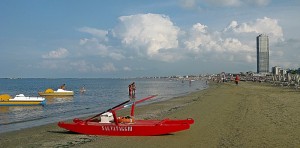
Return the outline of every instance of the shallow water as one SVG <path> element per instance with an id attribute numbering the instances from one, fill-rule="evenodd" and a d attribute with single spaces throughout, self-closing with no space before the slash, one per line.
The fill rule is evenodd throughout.
<path id="1" fill-rule="evenodd" d="M 190 83 L 189 81 L 180 81 L 165 79 L 102 79 L 97 79 L 0 79 L 0 94 L 7 93 L 13 97 L 18 94 L 22 93 L 26 96 L 38 96 L 38 91 L 44 91 L 48 88 L 56 89 L 65 82 L 67 90 L 73 90 L 76 94 L 72 97 L 58 97 L 46 98 L 47 102 L 45 106 L 0 106 L 0 133 L 31 127 L 57 122 L 61 120 L 72 119 L 76 117 L 81 117 L 96 114 L 125 101 L 129 99 L 128 92 L 128 85 L 134 81 L 137 88 L 135 96 L 137 100 L 152 95 L 157 94 L 157 97 L 146 102 L 149 103 L 164 100 L 179 96 L 198 90 L 205 89 L 207 86 L 204 81 L 194 81 Z M 84 86 L 87 92 L 80 94 L 80 88 Z"/>

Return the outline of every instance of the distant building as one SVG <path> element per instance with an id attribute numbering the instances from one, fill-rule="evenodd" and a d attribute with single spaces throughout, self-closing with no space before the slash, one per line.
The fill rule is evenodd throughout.
<path id="1" fill-rule="evenodd" d="M 267 35 L 263 34 L 262 34 L 256 37 L 257 44 L 257 73 L 269 73 L 269 40 Z"/>
<path id="2" fill-rule="evenodd" d="M 272 74 L 275 75 L 279 75 L 280 73 L 281 67 L 277 66 L 273 67 L 272 68 Z"/>
<path id="3" fill-rule="evenodd" d="M 280 75 L 285 76 L 283 75 L 287 74 L 287 71 L 283 69 L 280 69 L 280 73 L 279 71 Z"/>

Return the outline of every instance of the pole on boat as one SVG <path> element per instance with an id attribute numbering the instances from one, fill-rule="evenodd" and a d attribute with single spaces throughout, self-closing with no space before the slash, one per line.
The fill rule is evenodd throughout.
<path id="1" fill-rule="evenodd" d="M 132 105 L 131 109 L 131 113 L 130 116 L 133 117 L 134 115 L 135 103 L 135 101 Z"/>
<path id="2" fill-rule="evenodd" d="M 144 101 L 148 100 L 157 96 L 158 95 L 154 95 L 147 97 L 137 101 L 133 102 L 131 105 L 140 103 Z M 121 106 L 121 105 L 113 109 L 114 110 L 116 111 L 124 108 L 128 106 L 129 105 L 123 106 Z"/>
<path id="3" fill-rule="evenodd" d="M 126 101 L 118 105 L 114 106 L 114 107 L 102 112 L 101 113 L 94 116 L 88 119 L 85 120 L 88 121 L 103 114 L 103 113 L 108 112 L 112 110 L 125 104 L 131 101 L 129 100 Z"/>

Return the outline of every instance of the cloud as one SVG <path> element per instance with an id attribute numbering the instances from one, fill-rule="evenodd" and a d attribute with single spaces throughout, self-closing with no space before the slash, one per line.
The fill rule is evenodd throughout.
<path id="1" fill-rule="evenodd" d="M 141 59 L 146 57 L 149 60 L 168 62 L 174 62 L 180 60 L 193 58 L 208 62 L 209 61 L 239 61 L 254 64 L 256 61 L 256 56 L 255 37 L 261 33 L 266 33 L 270 36 L 272 36 L 272 42 L 277 42 L 277 39 L 283 38 L 283 31 L 277 20 L 265 17 L 261 19 L 260 18 L 249 22 L 242 22 L 240 25 L 237 21 L 233 21 L 227 26 L 225 26 L 222 32 L 212 30 L 206 25 L 199 23 L 194 24 L 189 30 L 185 31 L 174 25 L 168 16 L 157 14 L 138 14 L 136 15 L 123 16 L 119 17 L 119 24 L 117 25 L 111 30 L 112 34 L 107 40 L 109 42 L 102 42 L 96 38 L 84 39 L 80 40 L 80 45 L 84 47 L 84 52 L 103 57 L 109 57 L 114 60 L 119 61 L 126 59 Z M 108 63 L 103 67 L 101 71 L 116 71 L 114 64 Z M 98 31 L 102 29 L 94 29 Z"/>
<path id="2" fill-rule="evenodd" d="M 250 22 L 238 24 L 237 21 L 232 21 L 229 26 L 224 29 L 224 32 L 231 32 L 231 31 L 235 33 L 253 33 L 260 34 L 264 33 L 274 39 L 273 41 L 283 40 L 283 32 L 282 27 L 278 24 L 278 20 L 269 18 L 267 17 L 265 17 L 261 19 L 257 19 L 253 22 Z"/>
<path id="3" fill-rule="evenodd" d="M 101 72 L 101 68 L 98 67 L 93 64 L 89 63 L 84 60 L 78 60 L 80 61 L 71 62 L 70 65 L 73 69 L 75 69 L 80 72 Z"/>
<path id="4" fill-rule="evenodd" d="M 119 61 L 125 59 L 125 56 L 119 53 L 110 53 L 109 55 L 112 59 L 119 60 Z"/>
<path id="5" fill-rule="evenodd" d="M 190 54 L 191 55 L 198 59 L 200 59 L 203 61 L 226 61 L 230 62 L 237 61 L 241 61 L 249 63 L 255 63 L 255 47 L 251 46 L 248 42 L 242 42 L 240 38 L 236 37 L 227 37 L 226 32 L 210 31 L 207 26 L 199 23 L 193 25 L 191 29 L 187 32 L 185 41 L 183 41 L 184 48 L 187 49 Z M 230 26 L 235 26 L 234 24 Z"/>
<path id="6" fill-rule="evenodd" d="M 98 55 L 105 57 L 109 55 L 109 51 L 107 45 L 104 44 L 96 38 L 83 38 L 85 39 L 80 39 L 79 43 L 81 47 L 81 55 L 96 55 L 100 56 Z"/>
<path id="7" fill-rule="evenodd" d="M 107 41 L 108 40 L 107 35 L 108 35 L 108 31 L 94 28 L 87 27 L 84 27 L 77 29 L 81 32 L 87 33 L 97 37 L 99 39 L 103 41 Z"/>
<path id="8" fill-rule="evenodd" d="M 59 48 L 59 49 L 51 51 L 47 54 L 43 55 L 42 54 L 42 58 L 49 59 L 57 59 L 66 57 L 69 53 L 69 51 L 65 48 Z"/>
<path id="9" fill-rule="evenodd" d="M 103 72 L 113 72 L 117 71 L 117 69 L 114 65 L 113 63 L 104 63 L 102 69 Z"/>
<path id="10" fill-rule="evenodd" d="M 171 62 L 176 63 L 185 62 L 190 62 L 194 60 L 202 64 L 207 62 L 214 63 L 243 63 L 247 65 L 255 65 L 256 61 L 256 48 L 255 39 L 257 35 L 264 31 L 272 38 L 270 46 L 280 42 L 283 37 L 283 31 L 277 20 L 265 17 L 257 19 L 253 21 L 239 23 L 233 20 L 228 26 L 224 26 L 223 31 L 215 31 L 208 26 L 200 23 L 196 23 L 187 30 L 182 30 L 173 23 L 168 16 L 157 14 L 136 14 L 138 15 L 121 16 L 118 23 L 111 31 L 111 36 L 104 33 L 108 40 L 104 41 L 92 35 L 92 38 L 84 38 L 79 41 L 80 49 L 80 58 L 90 58 L 89 62 L 96 61 L 100 63 L 105 63 L 101 66 L 96 66 L 83 60 L 75 62 L 71 62 L 70 67 L 81 72 L 113 73 L 119 70 L 115 67 L 122 65 L 125 59 L 146 62 L 138 64 L 152 63 L 154 61 L 170 63 Z M 59 57 L 66 56 L 68 52 L 63 52 L 64 47 L 50 53 L 46 57 Z M 272 49 L 273 55 L 284 56 L 282 51 L 278 48 Z M 121 70 L 126 71 L 133 71 L 130 67 L 124 66 Z M 90 29 L 96 31 L 102 29 Z"/>
<path id="11" fill-rule="evenodd" d="M 127 16 L 123 16 L 119 17 L 119 25 L 113 30 L 115 37 L 120 38 L 123 45 L 129 48 L 132 48 L 136 50 L 140 56 L 148 56 L 148 58 L 155 58 L 155 56 L 159 55 L 162 50 L 171 52 L 173 49 L 178 47 L 178 36 L 180 29 L 174 25 L 170 18 L 164 15 L 147 13 L 149 14 L 140 14 Z"/>

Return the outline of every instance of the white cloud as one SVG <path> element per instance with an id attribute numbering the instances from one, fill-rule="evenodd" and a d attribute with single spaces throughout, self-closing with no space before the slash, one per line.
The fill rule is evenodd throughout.
<path id="1" fill-rule="evenodd" d="M 238 23 L 237 21 L 233 21 L 221 32 L 212 30 L 206 25 L 199 23 L 194 24 L 188 31 L 181 30 L 166 16 L 158 14 L 136 14 L 138 15 L 122 16 L 119 19 L 119 23 L 112 31 L 113 35 L 106 40 L 109 42 L 103 42 L 97 38 L 85 38 L 80 40 L 80 44 L 82 47 L 82 54 L 99 56 L 99 58 L 108 57 L 112 60 L 119 61 L 126 59 L 141 59 L 146 57 L 148 60 L 168 62 L 172 62 L 180 60 L 194 59 L 199 60 L 202 62 L 223 62 L 246 63 L 255 64 L 256 60 L 256 48 L 255 39 L 258 34 L 263 31 L 272 37 L 272 41 L 274 44 L 274 38 L 280 39 L 283 38 L 283 31 L 277 20 L 265 17 L 261 19 L 257 19 L 253 21 Z M 100 69 L 93 65 L 82 62 L 77 63 L 78 70 L 85 71 L 112 72 L 118 71 L 114 64 L 109 61 L 107 61 Z M 131 71 L 131 68 L 126 66 L 121 69 L 127 71 Z M 276 52 L 279 56 L 280 51 Z"/>
<path id="2" fill-rule="evenodd" d="M 108 35 L 108 31 L 94 28 L 87 27 L 84 27 L 77 29 L 81 32 L 88 33 L 99 38 L 99 39 L 103 41 L 107 41 L 108 40 L 107 35 Z"/>
<path id="3" fill-rule="evenodd" d="M 255 33 L 260 34 L 264 33 L 275 39 L 272 41 L 283 40 L 283 32 L 282 27 L 278 24 L 278 20 L 269 18 L 267 17 L 262 18 L 264 19 L 257 19 L 255 20 L 257 21 L 238 24 L 237 21 L 232 21 L 229 26 L 224 29 L 224 32 L 228 32 L 232 31 L 236 33 Z"/>
<path id="4" fill-rule="evenodd" d="M 241 42 L 239 38 L 226 37 L 223 32 L 216 32 L 218 31 L 213 32 L 209 31 L 207 26 L 198 23 L 193 26 L 187 34 L 186 41 L 183 42 L 185 47 L 195 58 L 199 58 L 203 61 L 241 61 L 251 63 L 255 62 L 254 57 L 255 51 L 254 47 L 245 42 Z M 232 22 L 231 26 L 235 26 Z"/>
<path id="5" fill-rule="evenodd" d="M 74 70 L 75 69 L 80 72 L 101 72 L 101 68 L 95 66 L 95 65 L 85 62 L 87 61 L 81 60 L 79 61 L 71 62 L 70 64 L 71 68 L 72 66 Z"/>
<path id="6" fill-rule="evenodd" d="M 59 49 L 51 51 L 47 54 L 43 55 L 42 54 L 42 58 L 49 59 L 57 59 L 66 57 L 69 53 L 69 51 L 65 48 L 59 48 Z"/>
<path id="7" fill-rule="evenodd" d="M 178 47 L 178 36 L 180 29 L 172 23 L 168 16 L 158 14 L 154 14 L 148 13 L 150 14 L 141 14 L 126 16 L 119 17 L 120 23 L 114 30 L 114 35 L 122 40 L 123 45 L 127 46 L 127 47 L 136 49 L 139 55 L 146 56 L 151 58 L 159 55 L 162 50 L 166 50 L 171 52 L 173 49 Z"/>
<path id="8" fill-rule="evenodd" d="M 83 38 L 85 39 L 81 39 L 79 43 L 82 47 L 83 52 L 82 50 L 81 54 L 84 55 L 98 55 L 103 56 L 105 57 L 109 55 L 109 51 L 107 46 L 99 41 L 97 38 L 93 38 L 87 39 L 89 38 Z"/>

